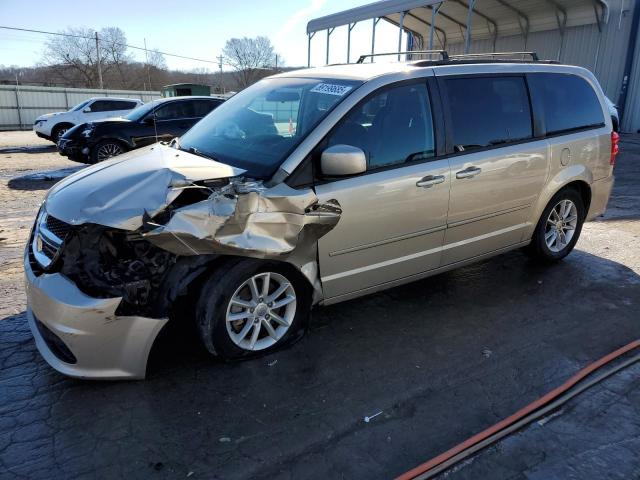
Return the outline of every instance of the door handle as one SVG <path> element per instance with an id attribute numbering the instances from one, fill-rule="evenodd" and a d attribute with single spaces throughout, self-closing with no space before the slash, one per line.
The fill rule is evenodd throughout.
<path id="1" fill-rule="evenodd" d="M 416 183 L 416 187 L 429 188 L 434 185 L 445 182 L 445 177 L 442 175 L 437 176 L 429 175 L 424 177 Z"/>
<path id="2" fill-rule="evenodd" d="M 480 168 L 472 166 L 456 173 L 456 178 L 458 179 L 471 178 L 481 173 L 481 168 Z"/>

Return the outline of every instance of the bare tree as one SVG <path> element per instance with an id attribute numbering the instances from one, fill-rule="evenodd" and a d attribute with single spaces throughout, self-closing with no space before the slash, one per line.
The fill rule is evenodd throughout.
<path id="1" fill-rule="evenodd" d="M 276 57 L 273 46 L 268 38 L 263 36 L 259 36 L 255 38 L 233 38 L 227 41 L 223 50 L 223 54 L 226 58 L 226 62 L 234 68 L 236 80 L 241 88 L 243 88 L 253 83 L 266 74 L 270 74 L 275 63 Z"/>
<path id="2" fill-rule="evenodd" d="M 167 65 L 166 60 L 164 56 L 161 52 L 156 49 L 148 51 L 148 64 L 151 66 L 161 70 L 167 70 Z"/>
<path id="3" fill-rule="evenodd" d="M 95 30 L 84 28 L 70 28 L 63 32 L 66 36 L 54 36 L 46 42 L 43 57 L 43 62 L 54 69 L 61 77 L 67 81 L 75 83 L 79 81 L 88 87 L 98 87 L 98 53 L 96 47 Z M 100 61 L 104 75 L 114 68 L 120 72 L 120 80 L 126 87 L 126 79 L 123 74 L 122 65 L 131 61 L 131 57 L 127 54 L 126 37 L 123 31 L 118 28 L 112 27 L 103 29 L 98 32 L 100 47 Z"/>

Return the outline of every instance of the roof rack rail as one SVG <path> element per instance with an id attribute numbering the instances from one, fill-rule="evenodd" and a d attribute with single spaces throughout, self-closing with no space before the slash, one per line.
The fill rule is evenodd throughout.
<path id="1" fill-rule="evenodd" d="M 363 63 L 366 58 L 371 58 L 380 56 L 403 55 L 412 55 L 433 54 L 437 54 L 441 56 L 441 60 L 447 61 L 449 58 L 447 51 L 443 50 L 416 50 L 414 51 L 405 51 L 397 52 L 381 53 L 369 54 L 361 55 L 358 59 L 356 63 L 360 64 Z"/>
<path id="2" fill-rule="evenodd" d="M 485 57 L 500 57 L 522 55 L 522 56 L 526 55 L 530 56 L 533 62 L 538 62 L 539 60 L 538 56 L 536 52 L 528 51 L 522 51 L 518 52 L 495 52 L 485 53 L 463 54 L 456 54 L 449 57 L 451 59 L 473 59 Z"/>

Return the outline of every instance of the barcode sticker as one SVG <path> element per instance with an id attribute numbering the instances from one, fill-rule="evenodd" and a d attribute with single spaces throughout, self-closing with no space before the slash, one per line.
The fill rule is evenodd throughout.
<path id="1" fill-rule="evenodd" d="M 310 92 L 317 93 L 328 94 L 330 95 L 343 96 L 353 88 L 350 86 L 341 85 L 333 84 L 321 83 L 310 90 Z"/>

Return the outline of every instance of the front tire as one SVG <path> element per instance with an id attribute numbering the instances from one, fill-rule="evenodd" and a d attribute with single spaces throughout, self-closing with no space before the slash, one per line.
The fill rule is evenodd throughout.
<path id="1" fill-rule="evenodd" d="M 310 289 L 301 275 L 288 265 L 275 262 L 263 262 L 251 259 L 237 259 L 224 264 L 209 278 L 203 286 L 200 297 L 196 305 L 196 318 L 198 330 L 202 341 L 209 352 L 226 360 L 232 360 L 267 353 L 280 347 L 299 337 L 307 321 L 311 306 L 311 294 Z"/>
<path id="2" fill-rule="evenodd" d="M 71 124 L 57 124 L 52 130 L 51 136 L 51 140 L 57 145 L 62 137 L 69 129 L 73 127 L 73 125 Z"/>
<path id="3" fill-rule="evenodd" d="M 91 150 L 90 155 L 90 162 L 93 164 L 101 162 L 106 160 L 114 156 L 120 155 L 126 151 L 126 149 L 122 144 L 122 143 L 116 140 L 102 140 L 95 145 Z"/>
<path id="4" fill-rule="evenodd" d="M 531 243 L 528 248 L 528 253 L 536 259 L 547 263 L 559 261 L 568 255 L 573 249 L 579 238 L 586 215 L 584 203 L 580 194 L 574 188 L 565 188 L 554 195 L 543 212 L 534 232 Z"/>

